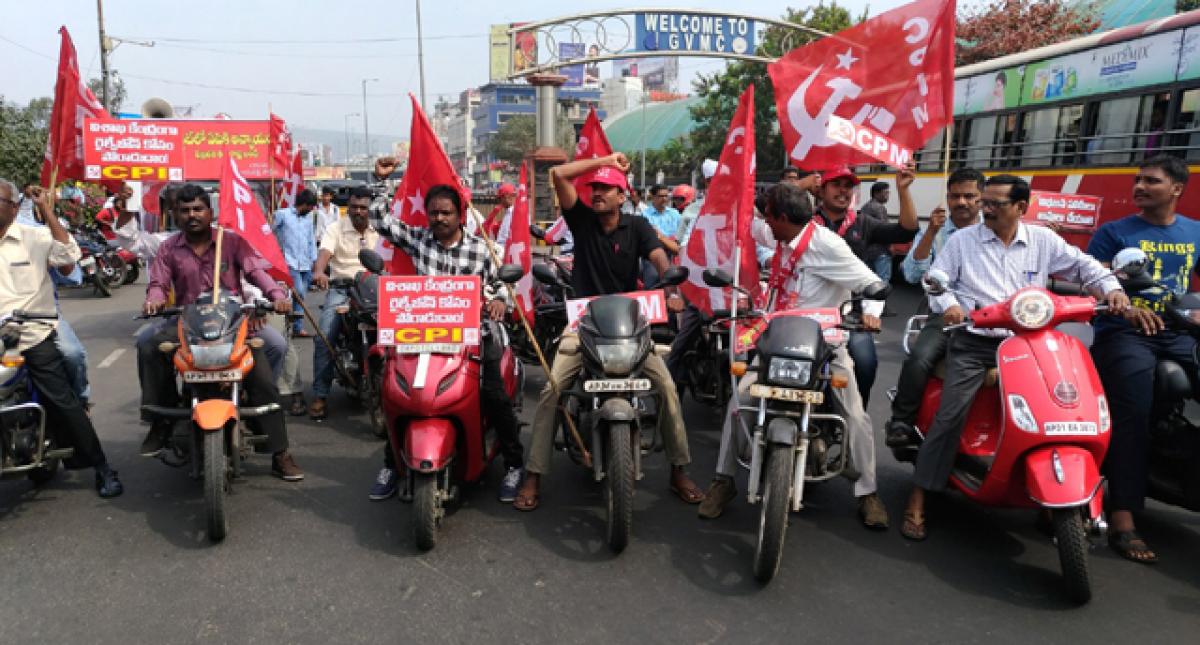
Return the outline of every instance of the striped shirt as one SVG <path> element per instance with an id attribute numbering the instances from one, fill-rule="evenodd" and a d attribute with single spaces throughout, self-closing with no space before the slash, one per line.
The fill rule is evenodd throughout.
<path id="1" fill-rule="evenodd" d="M 1120 288 L 1117 279 L 1095 259 L 1069 244 L 1049 228 L 1020 223 L 1012 243 L 1007 246 L 983 223 L 962 229 L 950 238 L 935 259 L 932 267 L 946 272 L 950 279 L 950 290 L 939 296 L 930 296 L 930 303 L 935 311 L 943 311 L 957 304 L 967 311 L 1005 301 L 1016 291 L 1029 286 L 1044 286 L 1051 275 L 1088 285 L 1094 295 L 1101 296 Z M 1006 330 L 970 330 L 983 335 L 1009 335 Z"/>

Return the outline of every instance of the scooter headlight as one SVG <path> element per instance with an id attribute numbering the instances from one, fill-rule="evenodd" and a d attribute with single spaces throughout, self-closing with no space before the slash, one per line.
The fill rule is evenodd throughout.
<path id="1" fill-rule="evenodd" d="M 1097 396 L 1098 402 L 1098 410 L 1099 430 L 1101 434 L 1111 430 L 1111 418 L 1106 397 L 1102 394 Z"/>
<path id="2" fill-rule="evenodd" d="M 1017 324 L 1026 329 L 1038 329 L 1048 324 L 1054 316 L 1054 305 L 1052 300 L 1045 292 L 1038 290 L 1030 290 L 1015 297 L 1010 306 L 1010 315 Z"/>
<path id="3" fill-rule="evenodd" d="M 607 376 L 625 376 L 632 372 L 640 356 L 640 344 L 633 342 L 605 344 L 596 344 L 597 355 Z"/>
<path id="4" fill-rule="evenodd" d="M 804 359 L 795 359 L 776 357 L 771 357 L 768 367 L 768 379 L 769 383 L 790 387 L 800 388 L 806 386 L 810 381 L 812 373 L 812 361 Z"/>
<path id="5" fill-rule="evenodd" d="M 1008 394 L 1008 404 L 1010 415 L 1014 424 L 1021 430 L 1032 433 L 1039 433 L 1039 428 L 1036 419 L 1030 407 L 1024 398 L 1017 394 Z"/>
<path id="6" fill-rule="evenodd" d="M 189 349 L 192 355 L 192 365 L 199 369 L 216 369 L 228 366 L 231 362 L 231 355 L 233 347 L 233 343 L 219 343 L 210 345 L 190 344 Z"/>

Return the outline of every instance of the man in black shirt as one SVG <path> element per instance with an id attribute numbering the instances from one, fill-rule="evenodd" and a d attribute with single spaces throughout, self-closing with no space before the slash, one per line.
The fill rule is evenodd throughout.
<path id="1" fill-rule="evenodd" d="M 662 274 L 670 264 L 655 231 L 645 218 L 622 213 L 620 208 L 626 200 L 628 160 L 621 152 L 603 157 L 575 161 L 551 169 L 550 174 L 566 222 L 575 240 L 573 283 L 576 298 L 636 291 L 640 260 L 645 258 Z M 704 494 L 687 476 L 684 469 L 690 458 L 679 400 L 674 384 L 661 357 L 652 351 L 643 365 L 644 375 L 650 379 L 663 401 L 663 438 L 666 455 L 672 466 L 668 488 L 686 502 L 696 504 L 703 500 Z M 558 401 L 548 382 L 542 391 L 535 414 L 525 480 L 513 504 L 518 510 L 531 511 L 538 507 L 540 476 L 548 472 L 552 451 Z M 570 388 L 583 366 L 575 334 L 564 335 L 548 377 L 562 390 Z M 572 182 L 585 174 L 592 189 L 591 206 L 581 203 Z M 683 302 L 674 293 L 668 301 L 669 310 L 678 311 Z"/>

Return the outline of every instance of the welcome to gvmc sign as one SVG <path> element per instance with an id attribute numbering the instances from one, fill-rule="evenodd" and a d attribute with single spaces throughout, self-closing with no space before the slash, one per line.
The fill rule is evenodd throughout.
<path id="1" fill-rule="evenodd" d="M 636 47 L 637 51 L 658 52 L 691 51 L 745 54 L 753 53 L 755 46 L 755 21 L 743 17 L 695 14 L 676 12 L 650 13 L 635 14 L 636 26 Z"/>

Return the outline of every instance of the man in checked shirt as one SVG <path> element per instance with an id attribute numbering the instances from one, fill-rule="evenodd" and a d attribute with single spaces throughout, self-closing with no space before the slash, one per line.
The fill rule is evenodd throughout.
<path id="1" fill-rule="evenodd" d="M 483 239 L 467 232 L 464 227 L 465 206 L 461 195 L 455 187 L 443 184 L 431 187 L 423 200 L 429 222 L 428 228 L 411 226 L 391 217 L 385 194 L 377 196 L 371 209 L 376 229 L 401 252 L 410 255 L 418 275 L 479 275 L 482 279 L 486 303 L 485 314 L 491 322 L 484 325 L 485 330 L 504 318 L 508 305 L 498 278 L 498 270 Z M 507 471 L 500 487 L 499 501 L 512 502 L 523 477 L 523 451 L 519 436 L 519 428 L 512 401 L 505 392 L 500 365 L 502 346 L 496 332 L 484 334 L 481 350 L 482 364 L 481 407 L 488 411 L 488 420 L 495 428 Z M 385 499 L 395 493 L 398 474 L 392 450 L 384 449 L 384 465 L 369 496 L 373 500 Z"/>

